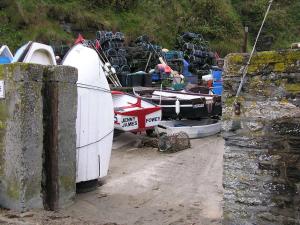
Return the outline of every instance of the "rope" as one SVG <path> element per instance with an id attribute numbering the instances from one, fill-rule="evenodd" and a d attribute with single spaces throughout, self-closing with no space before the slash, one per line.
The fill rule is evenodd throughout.
<path id="1" fill-rule="evenodd" d="M 273 1 L 274 0 L 270 0 L 269 3 L 269 5 L 266 12 L 262 23 L 257 36 L 252 50 L 248 61 L 243 71 L 243 76 L 242 76 L 240 84 L 237 92 L 235 98 L 234 104 L 236 104 L 242 88 L 243 86 L 244 80 L 248 71 L 248 68 L 249 66 L 255 51 L 257 43 L 259 38 L 264 25 L 267 17 L 271 8 Z"/>
<path id="2" fill-rule="evenodd" d="M 98 143 L 108 136 L 115 131 L 114 130 L 114 129 L 108 133 L 104 136 L 98 140 L 87 144 L 82 146 L 76 147 L 76 149 L 84 148 L 85 147 Z"/>
<path id="3" fill-rule="evenodd" d="M 105 60 L 103 57 L 96 47 L 91 41 L 90 43 L 87 44 L 90 44 L 97 53 L 100 58 L 100 59 L 105 66 L 106 61 L 110 63 L 101 46 L 100 44 L 100 47 L 101 49 L 105 58 Z M 111 73 L 112 74 L 108 74 L 108 76 L 107 76 L 116 87 L 122 87 L 122 86 L 118 78 L 115 74 Z M 105 70 L 104 72 L 106 72 Z"/>
<path id="4" fill-rule="evenodd" d="M 96 86 L 90 85 L 79 83 L 77 83 L 77 87 L 79 87 L 91 90 L 98 90 L 103 92 L 110 93 L 111 95 L 111 90 L 103 88 Z"/>

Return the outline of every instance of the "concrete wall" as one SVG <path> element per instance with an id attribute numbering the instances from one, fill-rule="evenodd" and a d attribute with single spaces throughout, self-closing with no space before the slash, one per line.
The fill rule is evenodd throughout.
<path id="1" fill-rule="evenodd" d="M 51 173 L 44 172 L 56 170 L 57 174 L 58 194 L 56 207 L 61 207 L 70 202 L 74 196 L 75 192 L 76 133 L 75 128 L 77 96 L 76 82 L 77 78 L 77 71 L 69 67 L 48 67 L 32 64 L 23 64 L 18 63 L 7 65 L 0 65 L 0 80 L 4 80 L 5 84 L 5 98 L 0 100 L 0 206 L 6 208 L 23 211 L 33 208 L 41 208 L 49 205 L 47 198 L 48 190 L 45 185 L 45 181 L 50 179 Z M 53 102 L 47 94 L 47 90 L 56 94 L 56 98 Z M 46 154 L 53 156 L 52 164 L 42 163 L 47 161 Z M 49 117 L 58 119 L 51 127 L 49 124 Z M 58 107 L 49 109 L 51 108 L 47 107 L 56 105 Z M 51 141 L 45 142 L 50 139 Z"/>
<path id="2" fill-rule="evenodd" d="M 43 140 L 43 126 L 42 97 L 41 93 L 42 89 L 43 67 L 38 65 L 32 65 L 30 66 L 18 64 L 4 66 L 0 66 L 0 79 L 5 81 L 5 99 L 0 99 L 0 108 L 1 112 L 0 121 L 1 142 L 0 149 L 0 204 L 2 207 L 22 210 L 29 208 L 40 208 L 43 206 L 41 192 L 42 164 Z"/>
<path id="3" fill-rule="evenodd" d="M 266 52 L 258 53 L 252 60 L 239 101 L 241 105 L 241 114 L 237 116 L 233 112 L 234 97 L 238 88 L 243 67 L 246 63 L 249 56 L 242 54 L 231 54 L 226 57 L 225 64 L 223 106 L 223 125 L 225 142 L 224 171 L 223 183 L 225 191 L 224 198 L 224 224 L 300 224 L 300 107 L 300 50 L 289 50 L 280 52 Z"/>

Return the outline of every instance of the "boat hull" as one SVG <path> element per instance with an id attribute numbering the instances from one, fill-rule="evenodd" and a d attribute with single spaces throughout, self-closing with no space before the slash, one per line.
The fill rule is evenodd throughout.
<path id="1" fill-rule="evenodd" d="M 170 91 L 159 91 L 148 90 L 144 91 L 135 91 L 135 94 L 141 97 L 158 105 L 162 108 L 162 120 L 175 119 L 186 119 L 197 120 L 197 119 L 213 117 L 222 115 L 222 111 L 221 96 L 190 93 L 186 93 Z M 178 98 L 179 104 L 176 111 L 176 102 Z"/>
<path id="2" fill-rule="evenodd" d="M 101 65 L 103 65 L 97 54 L 93 49 L 78 44 L 69 51 L 65 57 L 62 64 L 65 65 L 72 66 L 78 69 L 78 79 L 77 83 L 78 97 L 78 101 L 76 127 L 77 138 L 76 147 L 77 162 L 76 165 L 76 182 L 79 183 L 105 177 L 108 171 L 111 154 L 114 126 L 114 122 L 113 102 L 108 83 Z"/>
<path id="3" fill-rule="evenodd" d="M 214 135 L 220 132 L 221 130 L 221 122 L 217 120 L 209 119 L 205 119 L 203 120 L 198 121 L 192 120 L 185 120 L 165 121 L 161 121 L 160 125 L 159 125 L 158 129 L 159 133 L 164 132 L 170 135 L 181 132 L 186 132 L 190 139 L 191 138 L 201 138 Z"/>
<path id="4" fill-rule="evenodd" d="M 115 116 L 114 117 L 115 129 L 124 131 L 137 132 L 141 132 L 146 130 L 151 129 L 158 125 L 161 120 L 162 115 L 161 108 L 154 104 L 150 102 L 143 100 L 140 98 L 126 93 L 120 92 L 112 92 L 114 107 Z"/>

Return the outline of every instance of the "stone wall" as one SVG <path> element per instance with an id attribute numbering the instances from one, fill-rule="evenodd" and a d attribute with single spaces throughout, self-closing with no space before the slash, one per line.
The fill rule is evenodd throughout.
<path id="1" fill-rule="evenodd" d="M 33 208 L 42 208 L 49 205 L 49 201 L 47 198 L 49 191 L 46 187 L 45 182 L 53 175 L 48 171 L 56 171 L 55 179 L 57 187 L 57 195 L 55 199 L 55 207 L 49 207 L 55 209 L 69 203 L 75 195 L 76 153 L 76 139 L 75 126 L 76 116 L 77 94 L 76 84 L 77 78 L 77 72 L 74 68 L 66 67 L 49 67 L 33 64 L 27 64 L 15 63 L 17 64 L 0 65 L 0 80 L 4 80 L 5 86 L 5 98 L 0 100 L 0 207 L 23 211 Z M 50 161 L 45 155 L 52 156 L 52 164 L 44 163 Z M 49 117 L 56 118 L 55 123 L 52 119 L 51 127 L 48 119 Z M 57 95 L 55 99 L 48 95 L 51 92 Z"/>
<path id="2" fill-rule="evenodd" d="M 223 185 L 225 190 L 224 197 L 224 224 L 300 224 L 300 101 L 300 50 L 288 50 L 279 52 L 263 52 L 256 54 L 252 60 L 241 94 L 238 100 L 241 104 L 241 114 L 236 116 L 233 112 L 234 97 L 238 88 L 242 71 L 250 55 L 240 54 L 231 54 L 226 57 L 224 73 L 224 89 L 223 100 L 224 108 L 222 116 L 225 142 L 224 171 Z"/>

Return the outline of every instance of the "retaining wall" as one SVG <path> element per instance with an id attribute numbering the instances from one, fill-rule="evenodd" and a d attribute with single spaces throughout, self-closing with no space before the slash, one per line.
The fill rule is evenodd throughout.
<path id="1" fill-rule="evenodd" d="M 255 55 L 251 63 L 239 100 L 241 104 L 241 115 L 234 115 L 233 103 L 243 69 L 250 55 L 240 54 L 231 54 L 226 57 L 224 73 L 223 114 L 222 118 L 225 142 L 224 169 L 223 185 L 225 190 L 224 199 L 224 224 L 300 224 L 300 107 L 300 50 L 288 50 L 279 52 L 262 52 Z"/>

